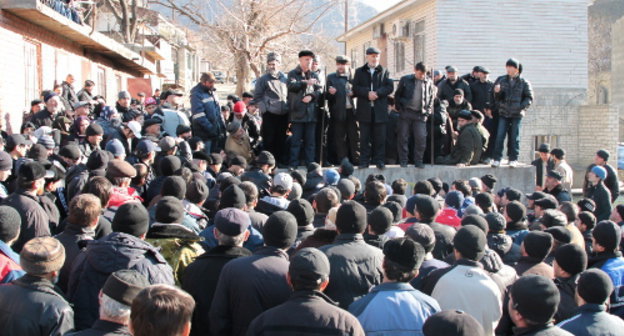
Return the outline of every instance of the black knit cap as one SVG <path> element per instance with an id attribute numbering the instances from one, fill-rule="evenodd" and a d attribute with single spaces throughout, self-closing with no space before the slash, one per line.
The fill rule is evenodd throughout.
<path id="1" fill-rule="evenodd" d="M 402 213 L 403 207 L 399 202 L 387 200 L 382 206 L 390 210 L 393 216 L 393 223 L 397 223 L 401 221 L 402 217 Z"/>
<path id="2" fill-rule="evenodd" d="M 245 195 L 241 188 L 237 185 L 231 185 L 225 189 L 222 193 L 219 206 L 220 209 L 232 207 L 240 209 L 244 208 L 246 204 L 246 200 Z"/>
<path id="3" fill-rule="evenodd" d="M 440 178 L 436 177 L 432 177 L 434 178 L 430 178 L 426 181 L 429 181 L 436 192 L 437 194 L 443 187 L 443 183 Z"/>
<path id="4" fill-rule="evenodd" d="M 370 226 L 375 233 L 379 235 L 386 233 L 392 226 L 393 221 L 394 217 L 391 211 L 387 207 L 379 206 L 368 214 L 367 221 Z"/>
<path id="5" fill-rule="evenodd" d="M 547 228 L 556 226 L 560 226 L 564 227 L 568 224 L 567 221 L 567 217 L 561 211 L 552 209 L 545 210 L 543 215 L 540 219 L 539 222 Z"/>
<path id="6" fill-rule="evenodd" d="M 294 215 L 297 221 L 297 225 L 300 227 L 306 226 L 312 223 L 314 219 L 314 210 L 311 204 L 307 200 L 303 199 L 297 199 L 299 200 L 294 200 L 290 202 L 287 208 L 287 211 Z"/>
<path id="7" fill-rule="evenodd" d="M 435 246 L 436 239 L 435 234 L 433 230 L 429 225 L 420 223 L 415 223 L 407 229 L 406 234 L 407 237 L 422 245 L 427 253 L 432 251 Z"/>
<path id="8" fill-rule="evenodd" d="M 336 228 L 342 233 L 362 233 L 366 230 L 367 224 L 367 211 L 362 205 L 354 201 L 348 201 L 339 206 L 336 216 Z"/>
<path id="9" fill-rule="evenodd" d="M 292 281 L 296 284 L 306 286 L 317 286 L 329 279 L 330 271 L 330 263 L 326 255 L 316 248 L 303 248 L 294 255 L 291 259 L 289 267 L 289 274 Z"/>
<path id="10" fill-rule="evenodd" d="M 22 222 L 20 214 L 15 208 L 1 204 L 0 209 L 0 240 L 6 243 L 11 240 L 17 237 L 20 231 L 21 224 Z"/>
<path id="11" fill-rule="evenodd" d="M 167 176 L 163 182 L 161 192 L 161 196 L 172 196 L 182 200 L 185 198 L 186 192 L 186 184 L 183 178 L 179 176 Z"/>
<path id="12" fill-rule="evenodd" d="M 595 227 L 592 233 L 594 240 L 595 238 L 596 243 L 605 248 L 606 252 L 611 252 L 615 250 L 619 247 L 621 239 L 621 230 L 619 226 L 613 222 L 609 220 L 603 220 L 598 223 Z"/>
<path id="13" fill-rule="evenodd" d="M 290 174 L 294 181 L 298 182 L 301 186 L 305 185 L 305 184 L 307 181 L 305 174 L 304 174 L 298 170 L 294 170 L 290 172 Z"/>
<path id="14" fill-rule="evenodd" d="M 506 197 L 508 201 L 520 201 L 522 196 L 522 194 L 518 189 L 512 188 L 508 188 L 505 192 Z"/>
<path id="15" fill-rule="evenodd" d="M 582 272 L 587 268 L 587 264 L 588 260 L 587 254 L 583 248 L 575 244 L 568 244 L 560 246 L 556 251 L 555 254 L 555 259 L 560 268 L 572 275 L 575 275 Z"/>
<path id="16" fill-rule="evenodd" d="M 461 228 L 454 237 L 453 241 L 455 249 L 460 252 L 463 257 L 474 261 L 479 260 L 483 257 L 487 243 L 486 236 L 482 229 L 474 225 L 469 225 Z"/>
<path id="17" fill-rule="evenodd" d="M 89 171 L 104 169 L 108 166 L 109 159 L 108 152 L 101 150 L 94 150 L 89 156 L 87 161 L 86 166 Z"/>
<path id="18" fill-rule="evenodd" d="M 255 159 L 255 163 L 258 165 L 265 165 L 274 166 L 275 164 L 275 159 L 273 155 L 269 152 L 267 151 L 263 151 L 259 153 Z"/>
<path id="19" fill-rule="evenodd" d="M 472 215 L 468 215 L 463 217 L 461 221 L 461 226 L 463 227 L 471 225 L 479 228 L 485 235 L 489 231 L 488 227 L 488 223 L 487 221 L 483 216 L 474 214 Z"/>
<path id="20" fill-rule="evenodd" d="M 613 284 L 611 279 L 602 269 L 592 268 L 582 273 L 579 278 L 577 285 L 577 290 L 580 297 L 588 303 L 597 304 L 604 304 L 614 290 Z"/>
<path id="21" fill-rule="evenodd" d="M 336 186 L 340 191 L 343 199 L 347 199 L 346 198 L 354 195 L 355 193 L 355 187 L 354 183 L 350 180 L 345 178 L 339 180 Z"/>
<path id="22" fill-rule="evenodd" d="M 570 243 L 572 239 L 572 235 L 568 229 L 562 226 L 553 226 L 543 231 L 550 234 L 554 237 L 552 238 L 561 245 Z"/>
<path id="23" fill-rule="evenodd" d="M 487 222 L 489 230 L 489 232 L 496 233 L 500 233 L 504 231 L 506 226 L 506 222 L 505 217 L 501 214 L 497 212 L 491 212 L 485 215 L 485 219 Z"/>
<path id="24" fill-rule="evenodd" d="M 553 238 L 551 234 L 545 232 L 537 231 L 530 231 L 525 237 L 523 241 L 524 248 L 528 256 L 535 258 L 539 260 L 544 260 L 550 251 L 553 245 Z"/>
<path id="25" fill-rule="evenodd" d="M 495 176 L 490 174 L 487 174 L 481 177 L 481 181 L 490 189 L 494 189 L 494 187 L 496 183 L 498 180 Z"/>
<path id="26" fill-rule="evenodd" d="M 295 241 L 297 233 L 297 220 L 292 214 L 286 211 L 277 211 L 268 217 L 263 229 L 263 237 L 266 245 L 283 249 L 292 246 Z"/>
<path id="27" fill-rule="evenodd" d="M 185 198 L 192 203 L 196 204 L 206 200 L 209 194 L 209 189 L 207 185 L 202 181 L 198 179 L 192 181 L 187 185 Z"/>
<path id="28" fill-rule="evenodd" d="M 524 318 L 538 324 L 547 323 L 551 321 L 556 311 L 560 301 L 560 296 L 559 291 L 552 280 L 540 275 L 524 275 L 517 280 L 512 286 L 510 291 L 513 302 L 513 308 L 519 312 Z"/>
<path id="29" fill-rule="evenodd" d="M 475 204 L 483 208 L 488 208 L 493 207 L 494 203 L 494 200 L 491 194 L 483 192 L 484 193 L 480 193 L 475 196 Z"/>
<path id="30" fill-rule="evenodd" d="M 425 336 L 481 336 L 485 335 L 484 329 L 476 319 L 469 314 L 459 310 L 445 310 L 430 316 L 423 325 L 423 332 Z"/>
<path id="31" fill-rule="evenodd" d="M 533 193 L 527 194 L 525 195 L 528 200 L 532 200 L 533 201 L 547 197 L 548 194 L 545 193 L 541 191 L 534 191 Z"/>
<path id="32" fill-rule="evenodd" d="M 419 269 L 424 259 L 426 253 L 424 247 L 410 239 L 404 237 L 402 238 L 398 238 L 392 239 L 385 243 L 383 250 L 386 259 L 396 263 L 405 268 L 411 270 Z"/>
<path id="33" fill-rule="evenodd" d="M 509 217 L 513 222 L 517 222 L 526 219 L 526 212 L 527 212 L 526 208 L 523 204 L 518 201 L 514 201 L 509 203 L 506 205 L 506 212 Z"/>
<path id="34" fill-rule="evenodd" d="M 423 218 L 432 218 L 436 215 L 439 210 L 440 205 L 435 199 L 430 196 L 424 195 L 414 195 L 408 199 L 406 206 L 407 211 L 413 213 L 419 212 Z"/>
<path id="35" fill-rule="evenodd" d="M 87 127 L 86 132 L 86 136 L 93 136 L 100 135 L 104 135 L 104 133 L 103 129 L 99 124 L 95 123 L 92 123 Z"/>
<path id="36" fill-rule="evenodd" d="M 169 155 L 161 159 L 159 166 L 160 171 L 163 176 L 169 176 L 173 175 L 178 174 L 182 166 L 181 160 L 177 156 Z"/>
<path id="37" fill-rule="evenodd" d="M 174 223 L 181 224 L 184 219 L 185 213 L 183 205 L 180 199 L 172 196 L 166 196 L 161 198 L 158 202 L 156 206 L 155 213 L 155 220 L 158 222 L 168 224 Z"/>
<path id="38" fill-rule="evenodd" d="M 605 149 L 600 149 L 602 150 L 597 151 L 596 155 L 601 158 L 605 161 L 608 161 L 610 156 L 610 152 Z"/>
<path id="39" fill-rule="evenodd" d="M 149 217 L 148 213 L 144 206 L 139 201 L 133 201 L 121 205 L 116 212 L 112 222 L 112 228 L 114 232 L 122 232 L 138 237 L 148 232 Z"/>
<path id="40" fill-rule="evenodd" d="M 558 206 L 558 202 L 552 195 L 548 195 L 545 197 L 534 201 L 535 206 L 539 206 L 543 209 L 545 210 L 550 209 L 556 209 Z"/>

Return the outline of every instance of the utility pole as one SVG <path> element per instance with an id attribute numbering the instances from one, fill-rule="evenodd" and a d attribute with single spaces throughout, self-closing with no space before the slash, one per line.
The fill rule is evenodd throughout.
<path id="1" fill-rule="evenodd" d="M 349 0 L 345 0 L 344 18 L 345 18 L 344 26 L 344 30 L 345 34 L 348 30 L 349 28 Z M 344 45 L 344 55 L 348 55 L 347 48 L 347 43 L 345 40 Z"/>

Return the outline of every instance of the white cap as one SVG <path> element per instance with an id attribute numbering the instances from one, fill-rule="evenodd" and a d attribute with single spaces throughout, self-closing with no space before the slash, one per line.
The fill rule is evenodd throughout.
<path id="1" fill-rule="evenodd" d="M 289 191 L 292 189 L 293 183 L 293 179 L 289 174 L 285 173 L 279 173 L 273 177 L 273 185 L 276 186 L 280 186 Z"/>
<path id="2" fill-rule="evenodd" d="M 139 122 L 133 120 L 133 121 L 128 122 L 127 126 L 134 134 L 137 139 L 141 139 L 142 138 L 141 131 L 142 128 Z"/>

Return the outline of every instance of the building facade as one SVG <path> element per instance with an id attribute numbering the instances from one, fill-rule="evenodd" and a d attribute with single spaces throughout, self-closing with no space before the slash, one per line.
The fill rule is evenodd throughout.
<path id="1" fill-rule="evenodd" d="M 457 67 L 462 74 L 469 73 L 474 66 L 479 65 L 490 68 L 492 80 L 505 73 L 505 61 L 511 57 L 519 59 L 523 65 L 523 76 L 532 82 L 536 100 L 524 119 L 521 131 L 521 161 L 529 162 L 534 158 L 536 149 L 542 141 L 567 150 L 570 163 L 580 174 L 591 161 L 597 148 L 606 148 L 615 154 L 619 129 L 604 122 L 615 118 L 617 125 L 617 111 L 609 106 L 587 106 L 588 76 L 588 25 L 586 0 L 559 0 L 551 1 L 527 0 L 405 0 L 340 36 L 337 40 L 346 44 L 346 49 L 356 67 L 364 65 L 366 47 L 375 46 L 382 50 L 382 64 L 387 67 L 396 81 L 402 76 L 413 72 L 414 64 L 423 61 L 429 68 L 443 70 L 448 64 Z M 600 137 L 595 136 L 597 130 L 609 130 L 608 134 Z"/>

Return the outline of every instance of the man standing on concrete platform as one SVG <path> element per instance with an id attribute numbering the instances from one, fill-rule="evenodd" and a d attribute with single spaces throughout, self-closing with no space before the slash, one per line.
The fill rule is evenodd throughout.
<path id="1" fill-rule="evenodd" d="M 395 102 L 400 114 L 398 126 L 398 139 L 397 143 L 400 167 L 407 167 L 408 161 L 408 153 L 410 133 L 412 133 L 414 138 L 413 151 L 415 167 L 420 168 L 424 168 L 423 157 L 426 147 L 427 127 L 427 120 L 432 112 L 435 95 L 435 89 L 432 80 L 426 77 L 426 66 L 421 62 L 415 65 L 415 73 L 404 76 L 401 78 L 395 94 Z"/>
<path id="2" fill-rule="evenodd" d="M 530 82 L 521 77 L 522 70 L 522 66 L 518 60 L 511 58 L 506 63 L 507 75 L 498 77 L 494 86 L 494 99 L 498 107 L 499 117 L 496 140 L 495 139 L 492 167 L 499 167 L 503 154 L 503 149 L 505 137 L 509 136 L 508 143 L 507 154 L 509 158 L 509 166 L 513 168 L 518 165 L 521 121 L 533 101 L 533 91 Z"/>
<path id="3" fill-rule="evenodd" d="M 357 119 L 360 124 L 360 143 L 361 147 L 360 168 L 367 168 L 370 163 L 371 157 L 379 169 L 385 168 L 385 158 L 386 124 L 388 120 L 388 104 L 387 97 L 395 90 L 391 79 L 388 70 L 380 65 L 380 58 L 381 50 L 371 47 L 366 50 L 366 55 L 367 63 L 355 71 L 353 82 L 353 87 L 354 95 L 358 98 L 357 111 Z M 371 155 L 371 145 L 374 149 Z"/>
<path id="4" fill-rule="evenodd" d="M 359 162 L 359 134 L 358 125 L 355 117 L 353 96 L 351 80 L 351 72 L 349 68 L 350 60 L 347 56 L 336 56 L 336 72 L 327 76 L 327 100 L 329 105 L 331 125 L 330 129 L 333 131 L 333 137 L 335 149 L 338 161 L 348 158 L 352 162 Z"/>
<path id="5" fill-rule="evenodd" d="M 283 155 L 283 149 L 287 138 L 286 134 L 288 126 L 288 110 L 286 102 L 288 92 L 286 75 L 280 71 L 281 57 L 278 53 L 269 53 L 267 56 L 267 72 L 256 81 L 253 100 L 257 103 L 262 118 L 261 135 L 265 149 L 274 155 L 278 163 L 286 163 L 288 154 Z"/>
<path id="6" fill-rule="evenodd" d="M 303 147 L 304 153 L 304 165 L 314 162 L 315 144 L 315 135 L 317 118 L 316 111 L 322 95 L 322 84 L 317 72 L 312 71 L 311 66 L 315 56 L 313 52 L 308 50 L 299 51 L 299 65 L 288 73 L 288 96 L 289 118 L 292 133 L 289 165 L 296 168 L 299 164 L 300 152 Z"/>

